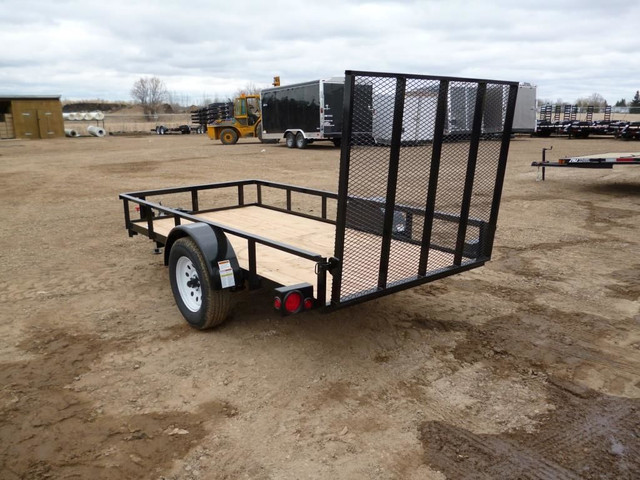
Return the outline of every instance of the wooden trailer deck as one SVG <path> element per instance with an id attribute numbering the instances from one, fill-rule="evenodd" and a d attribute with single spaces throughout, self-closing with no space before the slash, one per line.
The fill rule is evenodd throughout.
<path id="1" fill-rule="evenodd" d="M 257 206 L 246 206 L 221 211 L 197 213 L 197 217 L 242 231 L 313 252 L 328 258 L 333 255 L 335 236 L 335 225 Z M 315 262 L 257 243 L 256 246 L 257 272 L 260 276 L 271 280 L 282 285 L 288 285 L 305 282 L 316 286 Z M 248 270 L 249 266 L 248 244 L 246 239 L 227 233 L 226 235 L 233 247 L 241 267 Z M 154 232 L 166 237 L 175 225 L 172 217 L 153 220 Z M 182 224 L 192 223 L 183 219 Z"/>
<path id="2" fill-rule="evenodd" d="M 212 212 L 195 213 L 195 216 L 224 226 L 319 254 L 327 258 L 334 256 L 335 228 L 333 224 L 294 215 L 258 206 L 252 205 Z M 257 274 L 281 285 L 291 285 L 301 283 L 307 283 L 316 286 L 315 263 L 299 256 L 256 243 Z M 358 277 L 349 279 L 351 288 L 358 289 L 361 282 L 363 288 L 376 282 L 380 266 L 375 262 L 361 264 L 357 267 Z M 231 243 L 237 256 L 238 262 L 243 269 L 249 270 L 248 244 L 246 239 L 227 233 L 227 237 Z M 420 247 L 402 242 L 402 249 L 391 248 L 390 263 L 398 265 L 406 262 L 407 254 L 413 253 L 416 259 L 420 257 Z M 359 244 L 357 254 L 350 257 L 350 248 L 345 249 L 345 258 L 362 258 L 362 250 L 369 250 L 373 253 L 380 249 L 380 237 L 375 235 L 367 235 L 369 241 Z M 166 238 L 175 224 L 172 217 L 154 219 L 153 228 L 156 233 Z M 435 265 L 452 265 L 453 255 L 433 249 L 431 253 Z M 327 275 L 327 292 L 331 291 L 331 275 Z M 136 221 L 139 227 L 146 227 L 146 221 Z M 183 224 L 192 223 L 187 220 L 182 220 Z"/>

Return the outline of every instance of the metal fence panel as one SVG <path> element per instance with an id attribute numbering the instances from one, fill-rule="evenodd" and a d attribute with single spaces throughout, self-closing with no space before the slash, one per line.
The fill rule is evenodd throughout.
<path id="1" fill-rule="evenodd" d="M 332 302 L 338 304 L 384 294 L 403 285 L 420 283 L 484 263 L 490 256 L 503 179 L 517 89 L 517 82 L 506 82 L 347 71 L 345 86 L 345 123 L 341 161 L 335 257 L 341 260 L 341 271 L 334 275 Z"/>

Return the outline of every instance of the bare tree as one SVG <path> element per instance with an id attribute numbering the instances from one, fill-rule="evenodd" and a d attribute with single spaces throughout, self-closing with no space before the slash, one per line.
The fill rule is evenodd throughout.
<path id="1" fill-rule="evenodd" d="M 250 82 L 245 85 L 245 87 L 238 89 L 235 94 L 234 97 L 238 97 L 242 95 L 256 95 L 260 94 L 261 89 L 254 84 L 253 82 Z"/>
<path id="2" fill-rule="evenodd" d="M 168 92 L 163 81 L 157 77 L 142 77 L 135 82 L 131 90 L 131 95 L 136 103 L 142 104 L 145 115 L 150 116 L 156 115 L 162 105 L 168 97 Z"/>
<path id="3" fill-rule="evenodd" d="M 607 103 L 606 99 L 598 93 L 594 93 L 588 97 L 584 98 L 578 98 L 575 103 L 577 106 L 582 107 L 592 106 L 599 107 L 606 107 Z"/>

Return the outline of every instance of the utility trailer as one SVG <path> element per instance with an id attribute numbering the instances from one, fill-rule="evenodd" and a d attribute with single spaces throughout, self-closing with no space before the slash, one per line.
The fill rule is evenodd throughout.
<path id="1" fill-rule="evenodd" d="M 190 134 L 192 133 L 201 134 L 207 133 L 207 125 L 215 123 L 218 120 L 226 119 L 233 116 L 233 102 L 220 102 L 210 104 L 206 107 L 201 108 L 191 112 L 191 125 L 184 124 L 177 127 L 169 127 L 162 125 L 158 125 L 150 131 L 159 135 L 174 134 Z"/>
<path id="2" fill-rule="evenodd" d="M 179 310 L 191 326 L 204 330 L 220 323 L 227 317 L 231 292 L 247 287 L 256 289 L 264 278 L 276 284 L 272 306 L 284 316 L 314 309 L 329 311 L 372 299 L 482 266 L 491 256 L 511 134 L 518 82 L 510 82 L 416 75 L 347 71 L 345 75 L 343 139 L 337 193 L 261 180 L 245 180 L 124 193 L 119 196 L 124 206 L 125 226 L 130 236 L 141 234 L 155 241 L 157 249 L 164 248 L 164 264 L 168 265 L 172 291 Z M 368 144 L 360 134 L 368 119 L 358 114 L 370 108 L 372 95 L 388 95 L 394 98 L 391 142 L 387 147 L 376 144 L 370 136 Z M 416 89 L 438 92 L 423 103 L 425 128 L 434 131 L 430 144 L 402 144 L 407 100 Z M 470 133 L 458 136 L 445 135 L 451 92 L 463 92 L 468 97 L 473 90 L 473 101 L 468 102 L 472 123 Z M 483 136 L 486 117 L 495 120 L 495 111 L 500 110 L 500 135 Z M 500 88 L 502 95 L 488 93 Z"/>
<path id="3" fill-rule="evenodd" d="M 611 169 L 615 166 L 620 165 L 640 165 L 640 152 L 634 152 L 630 153 L 608 153 L 587 155 L 572 157 L 559 158 L 558 162 L 548 162 L 544 161 L 538 162 L 532 162 L 532 166 L 545 168 L 550 167 L 582 168 L 597 169 Z"/>
<path id="4" fill-rule="evenodd" d="M 262 119 L 262 133 L 261 140 L 279 140 L 284 138 L 286 146 L 290 148 L 304 148 L 315 141 L 328 140 L 339 146 L 342 138 L 344 78 L 340 77 L 324 80 L 319 80 L 289 85 L 263 89 L 261 93 Z"/>
<path id="5" fill-rule="evenodd" d="M 585 120 L 577 120 L 578 106 L 564 105 L 563 110 L 563 119 L 560 120 L 561 105 L 556 105 L 554 110 L 551 105 L 546 105 L 541 107 L 540 118 L 537 122 L 535 131 L 535 135 L 543 137 L 549 137 L 552 135 L 562 135 L 572 138 L 587 138 L 592 135 L 605 136 L 614 136 L 618 138 L 628 138 L 621 134 L 629 125 L 630 122 L 624 121 L 612 121 L 612 106 L 606 106 L 604 110 L 604 116 L 603 120 L 593 120 L 595 109 L 594 105 L 587 107 Z M 553 112 L 554 116 L 553 122 L 551 118 Z"/>
<path id="6" fill-rule="evenodd" d="M 618 134 L 617 132 L 617 137 L 627 140 L 640 140 L 640 122 L 629 122 L 620 128 Z"/>
<path id="7" fill-rule="evenodd" d="M 149 131 L 157 133 L 156 134 L 160 135 L 175 134 L 189 134 L 194 133 L 201 134 L 206 132 L 206 126 L 200 125 L 188 125 L 184 124 L 177 127 L 168 127 L 163 125 L 159 125 Z"/>

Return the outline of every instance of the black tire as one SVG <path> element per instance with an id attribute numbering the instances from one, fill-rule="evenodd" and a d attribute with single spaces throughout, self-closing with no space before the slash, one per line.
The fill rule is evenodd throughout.
<path id="1" fill-rule="evenodd" d="M 288 148 L 294 148 L 295 146 L 295 137 L 292 132 L 288 132 L 285 136 L 285 143 Z"/>
<path id="2" fill-rule="evenodd" d="M 236 144 L 238 140 L 238 135 L 236 131 L 234 129 L 230 128 L 226 128 L 221 131 L 220 135 L 220 139 L 223 144 L 228 145 Z"/>
<path id="3" fill-rule="evenodd" d="M 339 148 L 341 147 L 341 138 L 334 138 L 332 141 L 334 147 Z"/>
<path id="4" fill-rule="evenodd" d="M 303 149 L 307 147 L 307 140 L 304 136 L 302 132 L 298 132 L 296 135 L 295 140 L 296 147 L 300 149 Z"/>
<path id="5" fill-rule="evenodd" d="M 225 290 L 213 290 L 211 286 L 211 279 L 208 272 L 205 258 L 193 239 L 189 237 L 184 237 L 177 240 L 172 246 L 169 257 L 169 272 L 171 287 L 175 301 L 180 311 L 190 326 L 200 330 L 208 329 L 219 325 L 226 319 L 230 308 L 230 292 Z M 183 275 L 189 280 L 184 280 Z"/>

